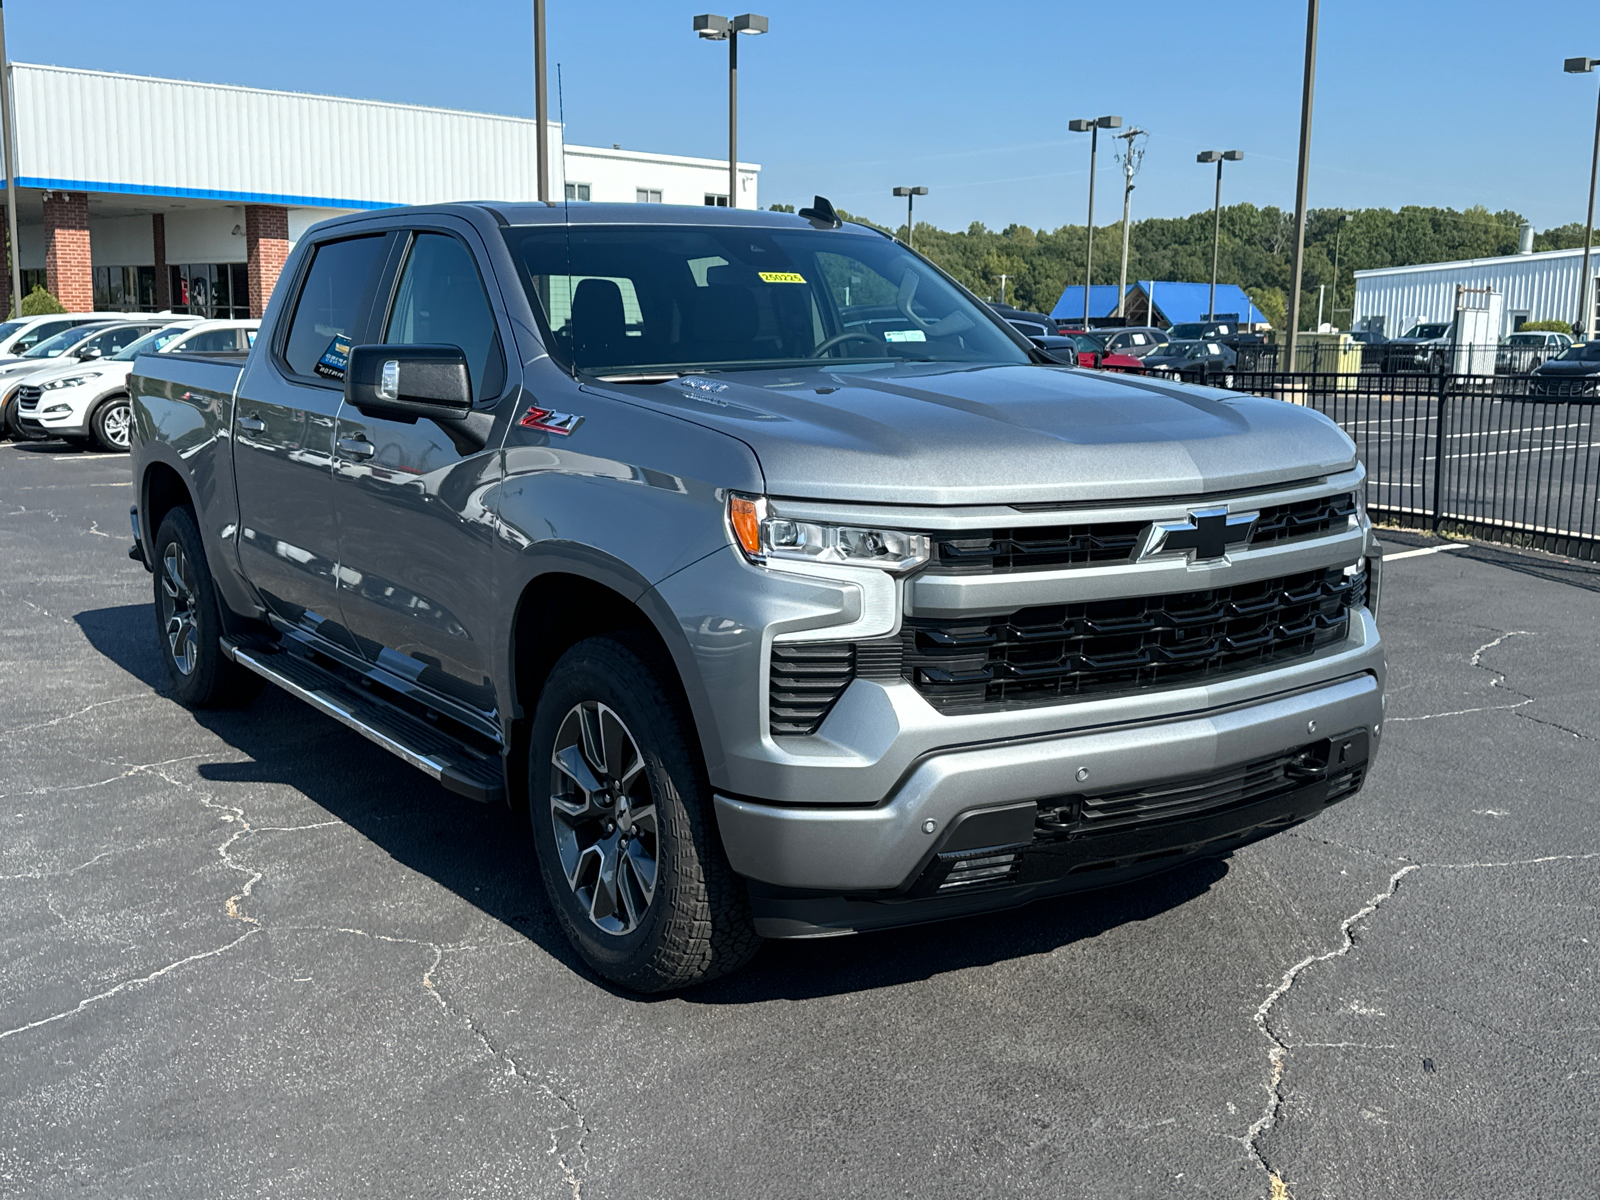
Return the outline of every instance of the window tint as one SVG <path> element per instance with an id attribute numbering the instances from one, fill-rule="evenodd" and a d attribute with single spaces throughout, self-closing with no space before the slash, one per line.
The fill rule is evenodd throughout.
<path id="1" fill-rule="evenodd" d="M 233 329 L 214 329 L 196 333 L 183 343 L 180 348 L 183 353 L 214 353 L 235 352 L 238 347 L 237 331 Z"/>
<path id="2" fill-rule="evenodd" d="M 12 348 L 12 353 L 17 355 L 62 332 L 75 326 L 76 322 L 68 321 L 51 321 L 40 323 L 21 336 Z"/>
<path id="3" fill-rule="evenodd" d="M 388 239 L 380 235 L 323 244 L 318 247 L 296 307 L 284 353 L 290 368 L 297 374 L 342 379 L 351 338 L 362 334 L 367 314 L 364 304 L 372 278 L 382 259 Z"/>
<path id="4" fill-rule="evenodd" d="M 463 243 L 448 235 L 423 233 L 415 238 L 402 274 L 384 342 L 391 345 L 456 345 L 466 357 L 476 400 L 498 395 L 504 384 L 505 367 L 494 318 L 472 256 Z"/>
<path id="5" fill-rule="evenodd" d="M 80 348 L 79 353 L 90 349 L 99 351 L 102 356 L 110 357 L 151 331 L 151 326 L 126 326 L 112 329 L 91 339 Z"/>

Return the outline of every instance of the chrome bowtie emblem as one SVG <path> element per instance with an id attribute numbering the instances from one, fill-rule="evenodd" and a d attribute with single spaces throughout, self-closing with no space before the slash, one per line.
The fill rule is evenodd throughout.
<path id="1" fill-rule="evenodd" d="M 1230 513 L 1225 507 L 1191 510 L 1188 521 L 1153 523 L 1145 547 L 1139 556 L 1141 560 L 1165 554 L 1187 553 L 1190 562 L 1223 559 L 1229 547 L 1248 543 L 1259 518 L 1259 512 Z"/>

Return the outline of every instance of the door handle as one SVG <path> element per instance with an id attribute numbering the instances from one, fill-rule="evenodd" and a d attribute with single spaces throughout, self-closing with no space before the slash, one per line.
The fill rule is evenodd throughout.
<path id="1" fill-rule="evenodd" d="M 355 459 L 363 459 L 372 457 L 376 452 L 376 447 L 371 443 L 359 438 L 351 437 L 340 437 L 337 441 L 337 447 L 342 454 Z"/>
<path id="2" fill-rule="evenodd" d="M 248 416 L 240 417 L 237 422 L 238 428 L 244 432 L 257 433 L 265 431 L 266 423 L 254 414 Z"/>

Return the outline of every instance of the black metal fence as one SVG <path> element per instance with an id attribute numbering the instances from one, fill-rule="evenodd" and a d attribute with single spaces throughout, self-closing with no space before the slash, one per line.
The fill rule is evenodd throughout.
<path id="1" fill-rule="evenodd" d="M 1402 344 L 1384 343 L 1372 345 L 1354 342 L 1344 347 L 1321 342 L 1299 344 L 1296 351 L 1295 368 L 1298 373 L 1339 374 L 1356 372 L 1389 375 L 1434 375 L 1443 372 L 1466 375 L 1526 375 L 1561 352 L 1560 346 L 1538 347 L 1495 345 Z M 1288 346 L 1271 344 L 1236 346 L 1236 370 L 1248 373 L 1273 373 L 1289 371 Z"/>
<path id="2" fill-rule="evenodd" d="M 1425 374 L 1236 372 L 1233 388 L 1312 407 L 1334 419 L 1355 441 L 1367 470 L 1367 502 L 1375 520 L 1529 546 L 1588 560 L 1600 560 L 1600 394 L 1546 395 L 1539 376 Z"/>

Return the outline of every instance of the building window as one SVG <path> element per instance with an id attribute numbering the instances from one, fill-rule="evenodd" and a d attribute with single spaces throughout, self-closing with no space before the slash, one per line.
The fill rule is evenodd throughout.
<path id="1" fill-rule="evenodd" d="M 565 186 L 565 196 L 566 200 L 591 201 L 591 185 L 587 183 L 579 183 L 567 182 Z"/>
<path id="2" fill-rule="evenodd" d="M 93 269 L 93 285 L 94 307 L 95 311 L 155 311 L 155 268 L 151 266 L 135 267 L 97 267 Z"/>
<path id="3" fill-rule="evenodd" d="M 228 264 L 195 264 L 170 266 L 171 308 L 174 313 L 186 313 L 203 317 L 244 319 L 249 317 L 248 275 L 245 263 Z"/>
<path id="4" fill-rule="evenodd" d="M 27 296 L 35 287 L 48 290 L 48 274 L 47 269 L 39 269 L 25 268 L 21 271 L 23 296 Z"/>
<path id="5" fill-rule="evenodd" d="M 662 203 L 662 193 L 660 189 L 642 189 L 636 189 L 636 203 Z"/>
<path id="6" fill-rule="evenodd" d="M 704 198 L 704 206 L 728 207 L 728 197 L 724 194 L 705 193 Z"/>

